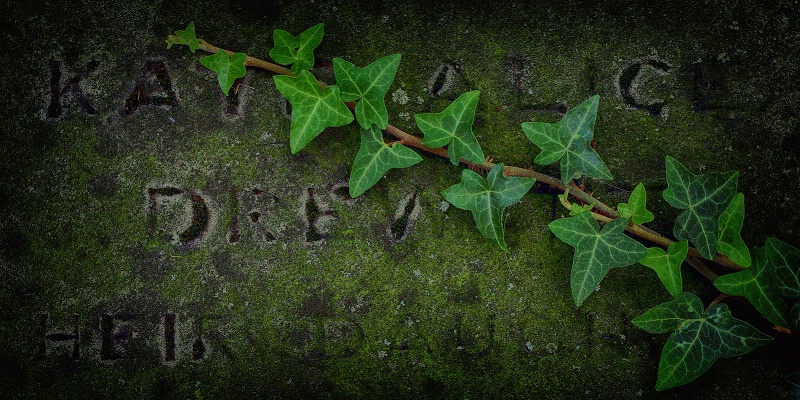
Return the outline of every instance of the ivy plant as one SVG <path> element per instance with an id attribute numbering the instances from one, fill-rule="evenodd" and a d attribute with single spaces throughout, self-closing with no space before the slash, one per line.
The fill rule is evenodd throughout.
<path id="1" fill-rule="evenodd" d="M 658 391 L 687 384 L 709 370 L 717 359 L 745 354 L 769 342 L 773 337 L 734 317 L 726 304 L 720 302 L 730 295 L 745 298 L 782 335 L 800 327 L 800 250 L 771 236 L 761 248 L 751 248 L 741 238 L 745 214 L 744 194 L 738 191 L 738 171 L 695 174 L 670 155 L 665 158 L 665 176 L 668 187 L 662 192 L 663 200 L 680 211 L 672 230 L 675 240 L 644 226 L 656 217 L 647 207 L 647 189 L 639 182 L 626 202 L 610 207 L 583 190 L 573 181 L 588 177 L 612 181 L 613 176 L 592 145 L 600 97 L 596 94 L 568 111 L 558 123 L 524 122 L 520 127 L 527 139 L 541 150 L 532 162 L 542 165 L 559 164 L 560 179 L 532 170 L 488 162 L 472 129 L 480 91 L 463 93 L 441 112 L 417 114 L 413 116 L 423 137 L 407 133 L 389 124 L 384 98 L 392 84 L 402 56 L 392 54 L 360 68 L 342 58 L 333 58 L 336 85 L 329 85 L 313 77 L 314 50 L 323 40 L 324 24 L 315 25 L 296 36 L 279 29 L 273 32 L 274 48 L 268 52 L 274 63 L 219 48 L 197 38 L 193 22 L 167 38 L 168 47 L 186 44 L 192 53 L 199 49 L 213 54 L 200 60 L 203 65 L 217 73 L 219 86 L 226 96 L 234 80 L 244 75 L 245 67 L 255 67 L 273 72 L 276 88 L 292 105 L 289 147 L 295 155 L 327 128 L 343 126 L 357 120 L 362 141 L 352 164 L 349 187 L 351 197 L 362 196 L 392 169 L 410 167 L 423 160 L 417 150 L 448 159 L 454 165 L 466 165 L 460 181 L 441 192 L 442 197 L 457 208 L 470 211 L 480 234 L 503 251 L 509 251 L 504 236 L 504 211 L 528 193 L 536 181 L 564 192 L 559 198 L 570 215 L 550 222 L 548 226 L 556 237 L 574 249 L 570 280 L 573 302 L 580 307 L 611 270 L 639 263 L 652 269 L 673 300 L 657 305 L 633 320 L 633 324 L 653 334 L 670 333 L 663 348 L 655 386 Z M 687 264 L 713 281 L 714 288 L 724 293 L 707 308 L 696 295 L 684 291 L 681 270 Z M 710 261 L 726 271 L 721 277 L 706 265 Z M 788 378 L 797 382 L 797 372 Z"/>

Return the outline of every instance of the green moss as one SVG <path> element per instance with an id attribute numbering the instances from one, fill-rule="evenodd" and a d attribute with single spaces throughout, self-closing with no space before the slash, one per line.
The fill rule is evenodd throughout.
<path id="1" fill-rule="evenodd" d="M 571 301 L 569 282 L 572 249 L 552 236 L 546 225 L 552 217 L 552 196 L 531 194 L 506 211 L 507 254 L 485 242 L 467 211 L 442 207 L 441 191 L 458 181 L 460 169 L 433 157 L 408 170 L 394 170 L 357 200 L 340 195 L 359 142 L 356 127 L 327 130 L 298 155 L 288 154 L 289 122 L 269 74 L 250 70 L 240 91 L 238 115 L 227 114 L 213 75 L 196 66 L 199 55 L 164 47 L 163 36 L 195 19 L 199 36 L 221 46 L 266 57 L 274 27 L 296 33 L 318 22 L 326 22 L 326 37 L 319 49 L 317 75 L 333 80 L 327 61 L 338 56 L 362 66 L 386 54 L 402 53 L 402 63 L 387 99 L 391 123 L 418 135 L 412 114 L 440 110 L 466 89 L 481 90 L 475 130 L 485 153 L 506 164 L 529 167 L 539 150 L 525 139 L 518 124 L 530 120 L 556 122 L 558 106 L 578 104 L 595 91 L 602 97 L 595 134 L 597 148 L 617 179 L 609 184 L 589 182 L 596 195 L 613 203 L 627 199 L 626 189 L 644 181 L 658 220 L 650 226 L 668 234 L 675 213 L 659 197 L 664 187 L 663 158 L 672 154 L 694 172 L 738 169 L 748 196 L 749 236 L 757 245 L 766 234 L 797 229 L 794 213 L 774 214 L 774 203 L 756 198 L 796 198 L 792 185 L 777 185 L 793 176 L 797 154 L 789 150 L 797 123 L 793 107 L 796 51 L 779 24 L 759 22 L 768 10 L 748 11 L 719 4 L 684 11 L 646 7 L 634 12 L 598 5 L 583 9 L 573 4 L 505 4 L 473 9 L 412 2 L 390 7 L 377 4 L 289 2 L 268 11 L 246 4 L 202 2 L 186 8 L 137 3 L 66 7 L 38 13 L 20 6 L 6 14 L 20 40 L 8 45 L 19 60 L 3 60 L 2 97 L 9 133 L 0 147 L 0 165 L 10 178 L 2 182 L 0 278 L 5 307 L 0 332 L 3 368 L 0 393 L 21 397 L 228 398 L 312 397 L 515 398 L 543 397 L 658 398 L 653 388 L 662 339 L 637 330 L 628 321 L 669 296 L 653 272 L 639 265 L 613 271 L 579 309 Z M 688 398 L 735 398 L 753 394 L 788 397 L 788 389 L 777 380 L 773 349 L 714 367 L 699 383 L 664 394 Z M 140 338 L 149 350 L 139 359 L 106 362 L 99 360 L 98 314 L 130 311 L 144 322 Z M 192 250 L 170 242 L 190 224 L 184 194 L 156 212 L 158 234 L 150 231 L 148 188 L 174 187 L 203 196 L 211 214 L 200 246 Z M 128 116 L 121 111 L 148 60 L 164 60 L 181 105 L 177 107 L 141 107 Z M 96 59 L 99 67 L 86 73 L 81 87 L 100 113 L 86 116 L 78 102 L 67 103 L 60 119 L 43 118 L 50 96 L 48 60 L 61 61 L 66 80 Z M 664 99 L 669 112 L 659 118 L 625 104 L 614 83 L 624 68 L 649 56 L 667 61 L 669 73 L 642 75 L 642 95 Z M 79 362 L 63 360 L 64 348 L 52 347 L 46 361 L 30 361 L 41 336 L 34 316 L 49 312 L 52 332 L 68 332 L 71 315 L 79 313 L 85 352 Z M 724 108 L 697 111 L 691 79 L 696 60 L 717 60 L 719 75 L 710 67 L 709 99 Z M 159 320 L 164 312 L 175 312 L 178 361 L 161 364 Z M 445 87 L 445 76 L 435 76 L 445 62 L 460 67 L 450 90 L 434 95 L 428 86 Z M 204 360 L 192 361 L 193 343 L 201 331 L 208 351 Z M 709 295 L 701 278 L 684 272 L 685 288 Z M 766 30 L 764 34 L 738 34 L 730 27 L 741 14 L 738 26 Z M 402 201 L 413 195 L 420 209 L 410 214 Z M 229 241 L 233 220 L 238 221 L 240 241 Z M 319 222 L 316 238 L 307 235 L 309 220 Z M 402 89 L 408 101 L 393 101 L 392 94 Z M 513 74 L 525 75 L 516 85 Z"/>

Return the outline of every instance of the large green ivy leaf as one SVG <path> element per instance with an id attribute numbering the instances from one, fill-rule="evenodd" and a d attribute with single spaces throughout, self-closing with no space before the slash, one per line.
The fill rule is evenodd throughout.
<path id="1" fill-rule="evenodd" d="M 573 298 L 578 307 L 596 288 L 610 269 L 627 266 L 635 263 L 647 255 L 647 248 L 623 233 L 628 223 L 628 218 L 618 218 L 607 223 L 601 231 L 599 226 L 590 213 L 585 212 L 573 217 L 560 219 L 552 222 L 548 225 L 551 231 L 560 239 L 575 248 L 571 277 L 571 286 Z"/>
<path id="2" fill-rule="evenodd" d="M 674 330 L 665 344 L 660 358 L 656 390 L 663 390 L 691 382 L 708 370 L 718 358 L 724 357 L 728 358 L 745 354 L 772 340 L 770 336 L 762 333 L 743 321 L 732 317 L 726 304 L 717 304 L 711 307 L 703 314 L 701 300 L 691 293 L 684 292 L 677 298 L 671 301 L 657 306 L 633 320 L 633 324 L 651 333 L 661 333 Z"/>
<path id="3" fill-rule="evenodd" d="M 321 43 L 324 33 L 324 24 L 320 23 L 307 29 L 296 37 L 285 30 L 277 29 L 273 32 L 274 48 L 270 50 L 269 55 L 276 62 L 283 65 L 291 65 L 291 70 L 293 74 L 297 75 L 303 70 L 308 70 L 314 66 L 314 57 L 313 50 Z"/>
<path id="4" fill-rule="evenodd" d="M 718 173 L 709 173 L 701 175 L 696 175 L 692 173 L 672 157 L 666 156 L 666 174 L 668 187 L 663 193 L 664 199 L 673 207 L 684 210 L 676 220 L 673 233 L 678 240 L 688 239 L 695 245 L 702 256 L 711 259 L 717 251 L 718 245 L 718 224 L 719 218 L 736 192 L 738 176 L 738 172 Z"/>
<path id="5" fill-rule="evenodd" d="M 688 253 L 688 241 L 684 240 L 678 242 L 674 242 L 669 245 L 666 253 L 663 249 L 656 247 L 648 248 L 646 256 L 638 262 L 654 270 L 665 287 L 674 297 L 679 296 L 682 291 L 682 281 L 680 268 Z"/>
<path id="6" fill-rule="evenodd" d="M 787 326 L 787 321 L 788 309 L 775 284 L 769 271 L 770 266 L 767 252 L 762 248 L 754 248 L 755 261 L 751 267 L 742 271 L 721 276 L 714 281 L 714 286 L 724 293 L 747 298 L 754 307 L 766 318 L 771 322 L 778 325 Z"/>
<path id="7" fill-rule="evenodd" d="M 389 169 L 396 168 L 407 168 L 422 161 L 422 157 L 413 150 L 398 143 L 387 145 L 383 140 L 381 130 L 374 125 L 367 129 L 361 129 L 361 145 L 354 161 L 351 171 L 349 182 L 349 189 L 351 197 L 356 197 L 362 194 L 380 180 Z"/>
<path id="8" fill-rule="evenodd" d="M 418 126 L 424 134 L 422 144 L 429 147 L 436 148 L 447 146 L 450 160 L 453 165 L 457 165 L 461 157 L 474 163 L 481 164 L 485 163 L 485 156 L 472 130 L 473 123 L 480 91 L 470 91 L 461 95 L 443 111 L 439 113 L 421 113 L 414 116 Z"/>
<path id="9" fill-rule="evenodd" d="M 207 68 L 217 73 L 218 83 L 225 95 L 229 96 L 229 91 L 235 80 L 245 76 L 246 70 L 244 65 L 247 55 L 243 53 L 235 53 L 231 56 L 222 50 L 217 53 L 201 58 L 200 63 Z"/>
<path id="10" fill-rule="evenodd" d="M 168 49 L 172 47 L 172 45 L 176 44 L 181 45 L 188 45 L 192 54 L 196 51 L 199 46 L 199 42 L 196 37 L 195 30 L 195 26 L 193 22 L 190 22 L 185 30 L 179 30 L 174 32 L 174 35 L 169 35 L 166 41 L 168 45 Z"/>
<path id="11" fill-rule="evenodd" d="M 333 58 L 333 65 L 337 85 L 341 91 L 341 97 L 343 101 L 358 101 L 355 108 L 355 117 L 363 129 L 369 129 L 372 124 L 376 124 L 381 129 L 385 129 L 388 124 L 388 113 L 385 105 L 384 98 L 394 80 L 401 58 L 400 53 L 384 57 L 362 68 L 358 68 L 353 64 L 340 58 Z"/>
<path id="12" fill-rule="evenodd" d="M 289 100 L 292 107 L 290 137 L 290 148 L 293 155 L 297 153 L 326 128 L 340 126 L 348 124 L 354 119 L 350 110 L 340 98 L 338 86 L 330 86 L 322 90 L 313 75 L 307 71 L 301 71 L 299 75 L 295 77 L 277 75 L 273 77 L 278 91 Z"/>
<path id="13" fill-rule="evenodd" d="M 646 209 L 646 191 L 644 185 L 639 182 L 630 195 L 627 203 L 621 203 L 617 205 L 617 209 L 623 218 L 631 218 L 632 222 L 636 224 L 641 224 L 649 222 L 654 219 L 654 214 Z"/>
<path id="14" fill-rule="evenodd" d="M 774 277 L 773 281 L 782 295 L 791 298 L 800 298 L 800 250 L 780 240 L 771 237 L 767 239 L 764 249 L 767 253 L 767 257 L 772 266 L 770 274 Z"/>
<path id="15" fill-rule="evenodd" d="M 723 213 L 719 216 L 719 236 L 718 251 L 727 256 L 733 261 L 742 266 L 747 267 L 751 265 L 751 256 L 747 246 L 741 237 L 741 230 L 743 225 L 744 215 L 744 195 L 740 192 L 735 195 Z"/>
<path id="16" fill-rule="evenodd" d="M 561 180 L 565 182 L 579 178 L 584 175 L 607 180 L 613 179 L 611 173 L 591 145 L 599 100 L 599 95 L 594 95 L 576 107 L 570 109 L 558 123 L 528 122 L 520 124 L 529 140 L 542 149 L 533 161 L 539 164 L 548 165 L 561 160 Z"/>
<path id="17" fill-rule="evenodd" d="M 476 224 L 483 236 L 502 249 L 508 251 L 504 240 L 502 215 L 505 208 L 519 201 L 530 189 L 535 182 L 534 178 L 514 177 L 504 177 L 504 164 L 496 164 L 489 172 L 486 181 L 477 173 L 468 169 L 463 169 L 461 177 L 461 183 L 451 186 L 442 192 L 443 197 L 454 206 L 458 208 L 471 211 Z"/>

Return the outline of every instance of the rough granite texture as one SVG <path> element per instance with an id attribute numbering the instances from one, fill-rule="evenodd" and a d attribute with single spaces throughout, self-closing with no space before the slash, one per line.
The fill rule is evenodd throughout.
<path id="1" fill-rule="evenodd" d="M 0 162 L 0 398 L 189 398 L 366 398 L 795 399 L 799 392 L 782 377 L 798 370 L 798 341 L 785 335 L 749 355 L 720 361 L 693 383 L 661 393 L 654 390 L 659 357 L 666 335 L 651 335 L 631 325 L 630 320 L 670 297 L 651 270 L 639 265 L 613 270 L 579 309 L 572 302 L 569 286 L 572 249 L 549 233 L 554 196 L 534 192 L 507 210 L 505 231 L 510 253 L 501 252 L 480 236 L 469 213 L 447 206 L 439 192 L 459 180 L 460 169 L 432 156 L 408 170 L 394 170 L 359 199 L 348 198 L 346 183 L 359 140 L 355 125 L 328 130 L 296 156 L 289 153 L 287 103 L 278 95 L 270 73 L 250 69 L 233 97 L 225 99 L 214 77 L 184 45 L 166 49 L 165 36 L 195 21 L 198 37 L 222 47 L 267 59 L 274 28 L 296 33 L 324 21 L 325 37 L 317 52 L 316 76 L 333 83 L 332 57 L 341 57 L 361 66 L 387 54 L 402 53 L 400 69 L 386 99 L 391 123 L 418 135 L 413 114 L 440 110 L 466 90 L 481 90 L 474 130 L 485 152 L 498 162 L 530 168 L 538 149 L 526 140 L 518 124 L 527 121 L 557 121 L 561 113 L 597 92 L 602 97 L 595 131 L 596 147 L 616 178 L 610 183 L 587 181 L 593 193 L 611 205 L 624 200 L 638 181 L 645 183 L 657 220 L 648 225 L 669 235 L 676 212 L 663 201 L 665 155 L 673 155 L 694 172 L 738 170 L 748 209 L 743 235 L 750 246 L 761 246 L 769 235 L 799 247 L 798 226 L 800 110 L 800 8 L 796 1 L 777 1 L 766 7 L 726 1 L 686 2 L 491 2 L 454 6 L 442 2 L 256 1 L 147 2 L 135 1 L 7 2 L 2 3 L 0 87 L 4 115 Z M 708 303 L 718 295 L 705 278 L 685 268 L 684 287 Z M 771 327 L 743 301 L 728 300 L 735 315 L 772 334 Z M 556 174 L 557 167 L 535 167 Z"/>

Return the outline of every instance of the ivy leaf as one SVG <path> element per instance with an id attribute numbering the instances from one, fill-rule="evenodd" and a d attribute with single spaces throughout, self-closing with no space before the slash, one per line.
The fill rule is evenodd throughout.
<path id="1" fill-rule="evenodd" d="M 701 300 L 691 293 L 686 292 L 682 292 L 671 301 L 659 305 L 649 310 L 631 321 L 636 326 L 650 333 L 665 333 L 673 331 L 677 329 L 687 320 L 698 318 L 703 313 L 703 305 Z"/>
<path id="2" fill-rule="evenodd" d="M 761 248 L 755 248 L 755 261 L 751 267 L 742 271 L 721 276 L 714 282 L 714 286 L 724 293 L 747 298 L 754 307 L 766 318 L 774 324 L 786 326 L 788 322 L 784 316 L 788 315 L 788 310 L 783 299 L 779 294 L 777 285 L 773 282 L 772 277 L 769 271 L 770 266 L 767 251 Z"/>
<path id="3" fill-rule="evenodd" d="M 415 120 L 420 129 L 425 134 L 421 144 L 429 147 L 436 148 L 447 146 L 450 160 L 453 165 L 458 165 L 460 157 L 462 157 L 474 163 L 481 164 L 485 163 L 485 157 L 472 130 L 473 123 L 480 91 L 470 91 L 461 95 L 443 111 L 439 113 L 423 113 L 415 115 Z"/>
<path id="4" fill-rule="evenodd" d="M 530 189 L 535 182 L 534 178 L 514 177 L 507 177 L 503 176 L 504 164 L 496 164 L 489 172 L 486 181 L 477 173 L 468 169 L 463 169 L 461 177 L 461 183 L 452 186 L 441 193 L 447 201 L 458 208 L 472 211 L 473 217 L 478 228 L 482 235 L 504 251 L 508 251 L 504 240 L 502 216 L 504 209 L 520 200 Z"/>
<path id="5" fill-rule="evenodd" d="M 666 253 L 663 249 L 656 247 L 648 248 L 646 256 L 638 262 L 654 270 L 665 287 L 674 297 L 678 297 L 682 291 L 682 281 L 680 268 L 688 253 L 688 241 L 683 240 L 678 242 L 674 242 L 669 245 Z"/>
<path id="6" fill-rule="evenodd" d="M 738 172 L 718 173 L 709 173 L 701 175 L 696 175 L 692 173 L 672 157 L 666 156 L 666 175 L 669 187 L 663 192 L 664 199 L 671 205 L 676 208 L 685 210 L 677 217 L 673 233 L 678 240 L 688 239 L 695 245 L 703 257 L 711 259 L 717 251 L 718 245 L 718 224 L 719 218 L 736 192 Z"/>
<path id="7" fill-rule="evenodd" d="M 800 330 L 800 301 L 797 301 L 792 307 L 790 313 L 790 320 L 792 324 L 792 329 L 799 330 Z"/>
<path id="8" fill-rule="evenodd" d="M 584 300 L 592 293 L 610 269 L 627 266 L 635 263 L 647 255 L 647 248 L 623 233 L 628 223 L 628 218 L 617 218 L 607 223 L 601 232 L 599 226 L 590 213 L 581 213 L 576 216 L 557 220 L 552 222 L 548 225 L 551 231 L 561 240 L 575 248 L 571 277 L 571 286 L 573 298 L 577 306 L 581 305 Z"/>
<path id="9" fill-rule="evenodd" d="M 763 334 L 744 321 L 732 317 L 726 304 L 717 304 L 711 307 L 702 315 L 702 302 L 693 294 L 684 292 L 677 298 L 671 301 L 657 306 L 631 321 L 638 327 L 652 333 L 663 333 L 673 328 L 673 332 L 667 340 L 662 351 L 656 387 L 659 391 L 691 382 L 708 370 L 718 358 L 724 357 L 728 358 L 743 355 L 772 340 L 770 336 Z"/>
<path id="10" fill-rule="evenodd" d="M 740 192 L 733 197 L 728 206 L 719 218 L 719 236 L 718 251 L 727 256 L 733 261 L 742 266 L 747 267 L 751 265 L 752 260 L 747 246 L 741 237 L 741 230 L 743 225 L 744 215 L 744 195 Z"/>
<path id="11" fill-rule="evenodd" d="M 243 53 L 235 53 L 231 56 L 222 50 L 217 53 L 201 58 L 200 63 L 207 68 L 217 73 L 219 86 L 227 97 L 229 95 L 229 91 L 235 80 L 245 76 L 246 70 L 244 65 L 247 55 Z"/>
<path id="12" fill-rule="evenodd" d="M 561 180 L 565 182 L 579 178 L 584 175 L 607 180 L 613 179 L 611 173 L 590 144 L 593 136 L 593 132 L 599 100 L 599 95 L 594 95 L 576 107 L 570 109 L 558 123 L 528 122 L 520 124 L 528 139 L 542 150 L 533 161 L 539 164 L 548 165 L 561 160 Z"/>
<path id="13" fill-rule="evenodd" d="M 639 182 L 630 195 L 627 203 L 622 203 L 618 204 L 617 209 L 623 218 L 631 218 L 632 222 L 636 224 L 641 224 L 649 222 L 654 219 L 654 214 L 646 209 L 646 191 L 644 185 Z"/>
<path id="14" fill-rule="evenodd" d="M 168 45 L 168 49 L 172 47 L 172 45 L 178 44 L 179 45 L 188 45 L 192 54 L 196 51 L 199 46 L 199 40 L 196 38 L 194 22 L 190 22 L 185 30 L 179 30 L 174 32 L 174 35 L 169 35 L 166 41 Z"/>
<path id="15" fill-rule="evenodd" d="M 291 65 L 292 74 L 297 75 L 303 70 L 308 70 L 314 66 L 314 57 L 313 50 L 321 43 L 324 33 L 324 24 L 320 23 L 307 29 L 296 37 L 285 30 L 277 29 L 273 32 L 274 48 L 270 50 L 269 55 L 276 62 L 283 65 Z"/>
<path id="16" fill-rule="evenodd" d="M 361 145 L 354 161 L 351 171 L 349 182 L 349 189 L 351 197 L 358 197 L 380 180 L 389 169 L 396 168 L 407 168 L 422 161 L 422 157 L 411 149 L 399 143 L 390 146 L 383 142 L 381 130 L 373 125 L 368 129 L 361 129 Z"/>
<path id="17" fill-rule="evenodd" d="M 354 119 L 350 110 L 340 98 L 338 86 L 330 86 L 322 90 L 313 75 L 307 71 L 301 71 L 297 77 L 293 77 L 277 75 L 273 77 L 276 87 L 281 94 L 288 99 L 292 107 L 290 138 L 290 147 L 292 154 L 296 154 L 327 127 L 336 127 L 348 124 Z"/>
<path id="18" fill-rule="evenodd" d="M 594 208 L 595 202 L 589 204 L 583 204 L 583 205 L 576 203 L 571 203 L 569 215 L 571 216 L 575 216 L 582 213 L 589 211 Z M 565 193 L 558 195 L 558 199 L 560 200 L 562 204 L 569 204 L 569 193 L 568 189 Z"/>
<path id="19" fill-rule="evenodd" d="M 363 129 L 369 129 L 372 124 L 376 124 L 381 129 L 385 129 L 388 124 L 388 113 L 385 105 L 384 98 L 394 80 L 401 57 L 399 53 L 381 58 L 365 67 L 360 68 L 340 58 L 333 58 L 333 66 L 337 84 L 341 91 L 341 97 L 343 101 L 358 101 L 355 108 L 355 117 Z"/>
<path id="20" fill-rule="evenodd" d="M 775 238 L 769 237 L 767 240 L 764 248 L 767 253 L 767 257 L 772 267 L 771 274 L 776 285 L 781 295 L 791 298 L 800 298 L 800 250 L 790 245 Z"/>

